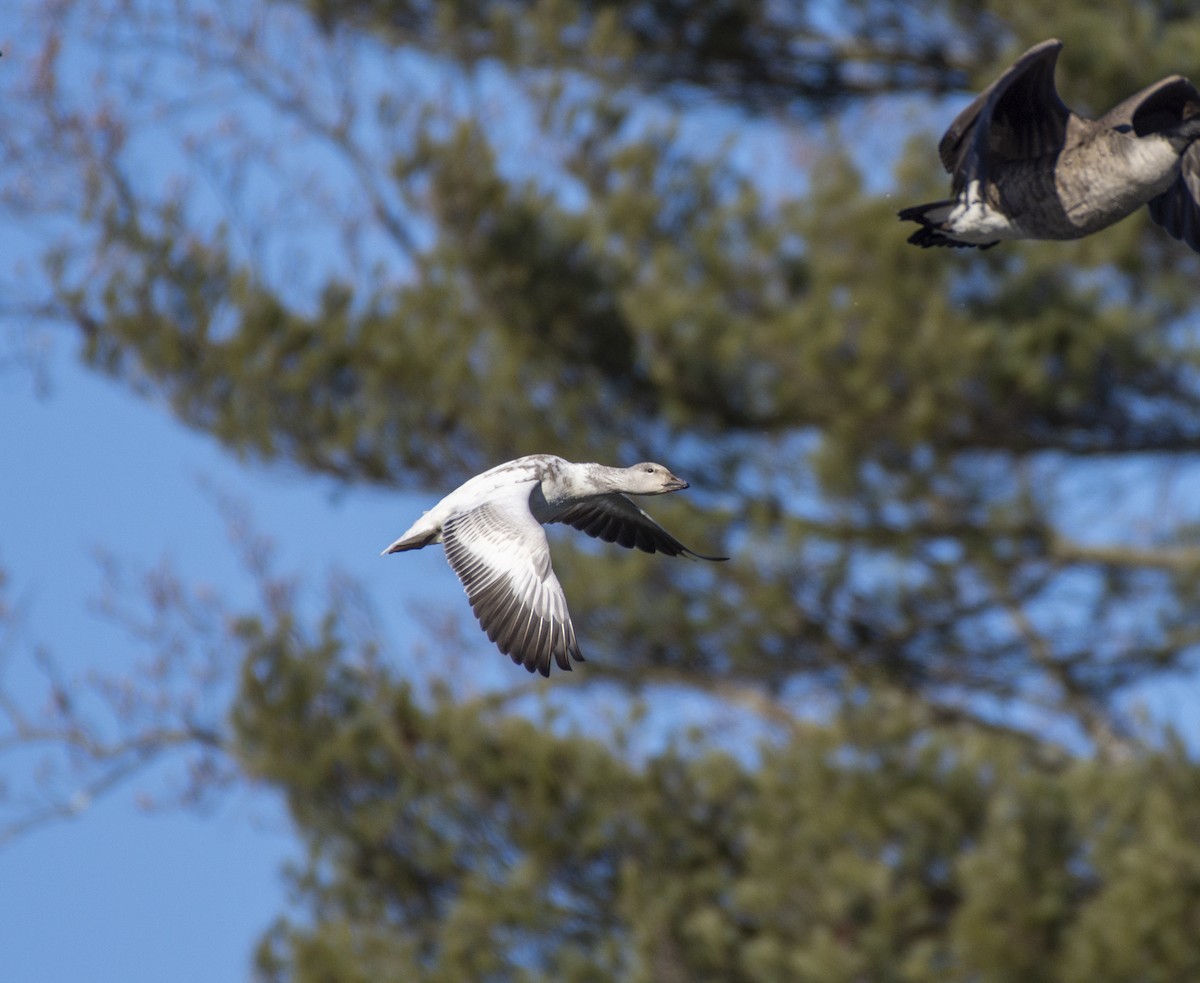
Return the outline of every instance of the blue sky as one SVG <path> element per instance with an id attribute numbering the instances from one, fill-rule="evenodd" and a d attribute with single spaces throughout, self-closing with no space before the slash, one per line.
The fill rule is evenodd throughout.
<path id="1" fill-rule="evenodd" d="M 183 557 L 188 571 L 222 579 L 232 567 L 216 511 L 196 488 L 198 473 L 237 483 L 242 494 L 256 482 L 230 466 L 204 439 L 181 432 L 160 412 L 73 364 L 66 344 L 58 344 L 49 369 L 54 392 L 38 399 L 28 374 L 9 368 L 0 385 L 0 458 L 7 462 L 0 553 L 22 614 L 21 630 L 5 671 L 5 683 L 31 696 L 35 691 L 25 657 L 33 641 L 49 644 L 71 679 L 110 656 L 124 661 L 131 643 L 86 610 L 102 579 L 92 551 L 100 545 L 151 564 L 165 554 Z M 285 818 L 265 795 L 233 801 L 208 818 L 184 813 L 145 815 L 133 802 L 140 780 L 101 801 L 76 820 L 27 833 L 0 850 L 0 944 L 7 979 L 50 982 L 74 980 L 216 980 L 243 978 L 254 938 L 281 907 L 280 862 L 291 849 Z"/>
<path id="2" fill-rule="evenodd" d="M 48 369 L 53 391 L 38 397 L 28 373 L 10 368 L 0 376 L 0 459 L 6 462 L 0 535 L 0 562 L 9 571 L 22 625 L 4 672 L 5 683 L 31 695 L 36 682 L 25 658 L 33 641 L 49 644 L 70 677 L 127 661 L 138 646 L 114 626 L 88 611 L 103 581 L 95 549 L 147 566 L 167 559 L 191 582 L 213 584 L 234 604 L 254 605 L 252 585 L 242 574 L 209 487 L 231 495 L 249 507 L 258 530 L 279 542 L 281 569 L 309 570 L 319 584 L 323 570 L 336 567 L 372 583 L 386 631 L 401 643 L 413 627 L 405 612 L 415 603 L 462 604 L 458 583 L 435 551 L 408 565 L 377 554 L 427 501 L 427 496 L 353 491 L 340 494 L 329 484 L 235 463 L 207 438 L 181 428 L 161 409 L 77 365 L 65 338 L 55 345 Z M 173 809 L 147 814 L 136 805 L 139 792 L 156 793 L 173 779 L 168 761 L 87 809 L 78 819 L 27 833 L 0 849 L 0 944 L 6 979 L 43 983 L 78 980 L 183 983 L 244 978 L 254 942 L 285 904 L 281 865 L 296 849 L 286 817 L 272 793 L 241 789 L 222 799 L 213 812 L 198 814 Z M 14 758 L 5 758 L 5 779 L 13 780 Z M 479 650 L 487 656 L 488 640 L 479 636 Z"/>

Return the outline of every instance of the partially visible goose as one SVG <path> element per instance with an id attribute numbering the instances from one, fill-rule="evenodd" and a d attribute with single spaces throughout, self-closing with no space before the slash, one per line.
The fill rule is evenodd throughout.
<path id="1" fill-rule="evenodd" d="M 1173 236 L 1200 252 L 1200 136 L 1200 92 L 1183 76 L 1170 76 L 1129 97 L 1096 121 L 1077 116 L 1063 104 L 1054 85 L 1054 70 L 1062 42 L 1048 39 L 1030 49 L 959 114 L 938 144 L 942 163 L 952 176 L 952 198 L 905 209 L 898 216 L 923 225 L 907 239 L 918 246 L 989 247 L 1008 239 L 1073 239 L 1097 232 L 1149 203 L 1151 218 Z"/>
<path id="2" fill-rule="evenodd" d="M 681 544 L 624 495 L 666 494 L 689 486 L 660 464 L 644 463 L 625 468 L 570 462 L 552 455 L 531 455 L 497 466 L 467 481 L 428 511 L 382 553 L 387 554 L 418 549 L 434 543 L 444 543 L 446 557 L 462 584 L 480 624 L 492 641 L 517 664 L 548 677 L 552 657 L 561 669 L 571 670 L 570 658 L 583 662 L 560 583 L 552 569 L 547 539 L 541 524 L 563 522 L 599 539 L 642 550 L 709 560 L 727 559 L 699 555 Z"/>

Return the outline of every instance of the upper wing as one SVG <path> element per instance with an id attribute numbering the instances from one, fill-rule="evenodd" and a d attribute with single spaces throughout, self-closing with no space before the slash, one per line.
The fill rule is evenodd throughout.
<path id="1" fill-rule="evenodd" d="M 518 664 L 548 677 L 552 658 L 563 670 L 571 670 L 570 658 L 583 662 L 561 586 L 552 569 L 548 544 L 542 527 L 529 511 L 529 496 L 536 480 L 514 485 L 512 493 L 482 503 L 446 521 L 442 536 L 448 561 L 462 583 L 473 610 L 489 638 Z"/>
<path id="2" fill-rule="evenodd" d="M 691 550 L 674 538 L 644 511 L 623 495 L 612 493 L 576 502 L 557 510 L 548 518 L 547 522 L 563 522 L 591 536 L 629 548 L 636 548 L 649 553 L 660 552 L 670 556 L 682 554 L 702 559 L 718 561 L 728 558 L 701 555 Z"/>
<path id="3" fill-rule="evenodd" d="M 958 115 L 940 141 L 939 152 L 944 168 L 954 176 L 953 186 L 956 193 L 970 181 L 984 179 L 988 162 L 993 159 L 1007 160 L 1030 159 L 1054 153 L 1062 147 L 1071 113 L 1059 97 L 1054 82 L 1055 64 L 1063 43 L 1052 39 L 1032 47 Z"/>
<path id="4" fill-rule="evenodd" d="M 1200 172 L 1200 147 L 1194 142 L 1183 155 L 1180 166 L 1180 174 L 1168 190 L 1149 202 L 1150 217 L 1172 236 L 1183 241 L 1196 251 L 1200 251 Z"/>
<path id="5" fill-rule="evenodd" d="M 1173 74 L 1141 90 L 1120 103 L 1102 117 L 1100 122 L 1111 128 L 1131 127 L 1138 137 L 1169 130 L 1188 118 L 1200 112 L 1200 94 L 1188 79 Z"/>

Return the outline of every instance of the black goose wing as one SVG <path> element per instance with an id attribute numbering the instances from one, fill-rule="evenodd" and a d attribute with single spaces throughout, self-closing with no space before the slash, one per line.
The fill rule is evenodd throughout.
<path id="1" fill-rule="evenodd" d="M 1171 130 L 1200 113 L 1200 92 L 1185 78 L 1177 75 L 1165 78 L 1122 102 L 1104 117 L 1103 122 L 1113 127 L 1129 126 L 1139 137 Z M 1174 237 L 1200 252 L 1200 147 L 1194 141 L 1182 155 L 1178 177 L 1167 190 L 1149 202 L 1150 218 Z"/>
<path id="2" fill-rule="evenodd" d="M 1063 145 L 1072 114 L 1059 97 L 1054 80 L 1055 64 L 1063 43 L 1052 39 L 1040 43 L 1026 52 L 957 116 L 939 143 L 939 153 L 944 167 L 953 177 L 953 187 L 956 194 L 972 180 L 984 180 L 990 162 L 1032 159 L 1056 153 Z"/>
<path id="3" fill-rule="evenodd" d="M 1103 116 L 1098 122 L 1112 129 L 1131 128 L 1137 136 L 1147 136 L 1172 129 L 1186 119 L 1200 113 L 1200 94 L 1190 81 L 1182 76 L 1173 74 L 1143 89 L 1124 100 Z"/>
<path id="4" fill-rule="evenodd" d="M 565 523 L 591 536 L 629 548 L 634 548 L 650 553 L 660 552 L 669 556 L 685 555 L 705 560 L 720 561 L 728 558 L 702 555 L 684 546 L 644 511 L 623 495 L 609 494 L 578 501 L 559 509 L 546 521 Z"/>
<path id="5" fill-rule="evenodd" d="M 1200 147 L 1194 142 L 1184 154 L 1181 161 L 1179 175 L 1169 189 L 1149 202 L 1150 218 L 1173 237 L 1184 242 L 1194 250 L 1200 252 Z"/>

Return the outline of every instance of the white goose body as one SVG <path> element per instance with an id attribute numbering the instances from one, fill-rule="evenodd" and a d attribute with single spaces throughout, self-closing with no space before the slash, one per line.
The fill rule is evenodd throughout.
<path id="1" fill-rule="evenodd" d="M 562 521 L 598 538 L 647 551 L 715 560 L 724 558 L 702 556 L 682 545 L 624 495 L 629 494 L 661 494 L 689 487 L 666 468 L 649 462 L 625 468 L 570 462 L 552 455 L 530 455 L 499 465 L 465 482 L 422 515 L 384 554 L 417 549 L 443 542 L 448 562 L 458 576 L 482 628 L 503 652 L 530 671 L 549 675 L 552 658 L 562 669 L 571 670 L 571 659 L 583 661 L 560 583 L 553 571 L 543 524 Z"/>
<path id="2" fill-rule="evenodd" d="M 998 241 L 1026 238 L 1025 230 L 1018 224 L 1014 217 L 990 205 L 983 191 L 980 181 L 970 181 L 969 186 L 959 198 L 928 210 L 925 214 L 930 221 L 936 224 L 939 230 L 965 244 L 984 246 Z"/>
<path id="3" fill-rule="evenodd" d="M 899 217 L 922 224 L 907 241 L 920 246 L 990 246 L 1007 239 L 1074 239 L 1095 233 L 1148 204 L 1153 220 L 1200 252 L 1200 93 L 1182 76 L 1170 76 L 1132 95 L 1096 121 L 1082 117 L 1065 107 L 1055 88 L 1054 73 L 1061 42 L 1050 39 L 1030 49 L 958 115 L 941 140 L 938 154 L 953 179 L 951 199 L 903 209 Z"/>

